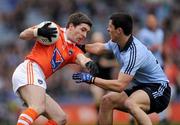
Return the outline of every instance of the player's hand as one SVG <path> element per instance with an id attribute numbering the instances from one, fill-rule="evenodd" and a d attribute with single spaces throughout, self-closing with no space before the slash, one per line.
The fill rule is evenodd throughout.
<path id="1" fill-rule="evenodd" d="M 85 65 L 88 70 L 89 70 L 90 74 L 94 76 L 98 74 L 99 72 L 99 71 L 98 67 L 96 63 L 92 61 L 90 61 L 85 64 Z"/>
<path id="2" fill-rule="evenodd" d="M 52 23 L 49 22 L 47 23 L 45 23 L 43 27 L 42 25 L 42 27 L 37 29 L 37 35 L 40 36 L 48 38 L 48 39 L 51 43 L 52 40 L 51 39 L 52 37 L 56 37 L 57 29 L 58 28 L 51 28 L 48 26 Z"/>
<path id="3" fill-rule="evenodd" d="M 77 72 L 79 73 L 74 73 L 72 77 L 73 79 L 73 81 L 74 79 L 76 83 L 80 83 L 84 82 L 90 84 L 94 83 L 95 76 L 94 78 L 91 74 L 83 72 Z"/>
<path id="4" fill-rule="evenodd" d="M 80 44 L 76 44 L 76 46 L 80 49 L 85 53 L 86 53 L 85 46 L 85 45 Z"/>

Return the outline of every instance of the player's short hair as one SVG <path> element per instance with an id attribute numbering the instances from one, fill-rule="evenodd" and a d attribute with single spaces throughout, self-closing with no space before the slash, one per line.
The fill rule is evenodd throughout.
<path id="1" fill-rule="evenodd" d="M 75 26 L 80 25 L 82 23 L 84 23 L 90 26 L 91 28 L 92 26 L 92 22 L 90 18 L 85 14 L 81 12 L 78 12 L 71 14 L 68 19 L 68 21 L 66 27 L 67 29 L 71 23 Z"/>
<path id="2" fill-rule="evenodd" d="M 110 16 L 110 20 L 112 20 L 112 24 L 114 25 L 115 29 L 119 28 L 120 26 L 122 28 L 125 35 L 128 35 L 132 33 L 133 24 L 133 20 L 131 16 L 129 14 L 123 13 L 115 13 Z"/>

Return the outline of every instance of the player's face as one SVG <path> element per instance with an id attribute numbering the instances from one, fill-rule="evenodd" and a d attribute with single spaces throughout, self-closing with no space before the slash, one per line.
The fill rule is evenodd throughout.
<path id="1" fill-rule="evenodd" d="M 117 28 L 116 30 L 113 24 L 112 25 L 112 20 L 110 20 L 108 26 L 107 30 L 109 33 L 110 37 L 113 42 L 117 42 L 118 35 Z"/>
<path id="2" fill-rule="evenodd" d="M 77 43 L 79 43 L 85 40 L 86 37 L 88 32 L 90 31 L 90 26 L 84 23 L 81 24 L 76 26 L 73 26 L 72 24 L 71 29 L 71 34 L 70 38 L 71 36 L 71 41 Z"/>

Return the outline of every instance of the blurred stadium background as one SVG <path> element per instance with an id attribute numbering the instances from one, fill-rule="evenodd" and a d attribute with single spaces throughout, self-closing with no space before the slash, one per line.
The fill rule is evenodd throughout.
<path id="1" fill-rule="evenodd" d="M 180 124 L 180 6 L 180 0 L 0 0 L 0 59 L 1 57 L 0 66 L 0 125 L 12 125 L 16 123 L 17 115 L 20 110 L 21 103 L 13 93 L 11 83 L 11 75 L 15 68 L 24 58 L 24 57 L 31 48 L 34 43 L 33 41 L 21 41 L 18 37 L 19 33 L 24 29 L 28 27 L 39 23 L 46 20 L 51 20 L 56 22 L 63 26 L 65 26 L 67 18 L 72 12 L 81 11 L 90 16 L 94 23 L 92 32 L 97 31 L 103 32 L 107 40 L 108 38 L 106 28 L 109 14 L 118 11 L 126 11 L 133 15 L 135 28 L 134 33 L 135 35 L 144 24 L 145 17 L 149 11 L 153 11 L 157 15 L 160 26 L 164 29 L 165 35 L 163 46 L 163 54 L 164 58 L 169 57 L 172 63 L 171 67 L 169 67 L 168 71 L 170 79 L 174 80 L 174 83 L 176 87 L 176 95 L 172 102 L 172 112 L 169 117 L 172 123 Z M 64 108 L 68 115 L 69 120 L 68 123 L 73 125 L 81 123 L 82 124 L 94 124 L 97 118 L 92 96 L 88 85 L 83 85 L 79 86 L 75 85 L 71 78 L 72 72 L 79 70 L 78 66 L 71 65 L 60 70 L 48 80 L 48 93 L 56 99 Z M 116 112 L 114 118 L 116 124 L 126 124 L 128 120 L 128 115 L 124 113 Z M 151 117 L 155 123 L 159 120 L 157 114 L 152 114 Z M 111 71 L 114 78 L 117 74 L 117 70 L 115 68 Z"/>

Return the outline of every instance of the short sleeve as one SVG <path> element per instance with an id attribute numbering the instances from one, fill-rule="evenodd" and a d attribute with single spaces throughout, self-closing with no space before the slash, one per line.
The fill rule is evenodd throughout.
<path id="1" fill-rule="evenodd" d="M 114 44 L 111 40 L 106 43 L 105 44 L 105 48 L 108 50 L 112 51 L 113 49 Z"/>

